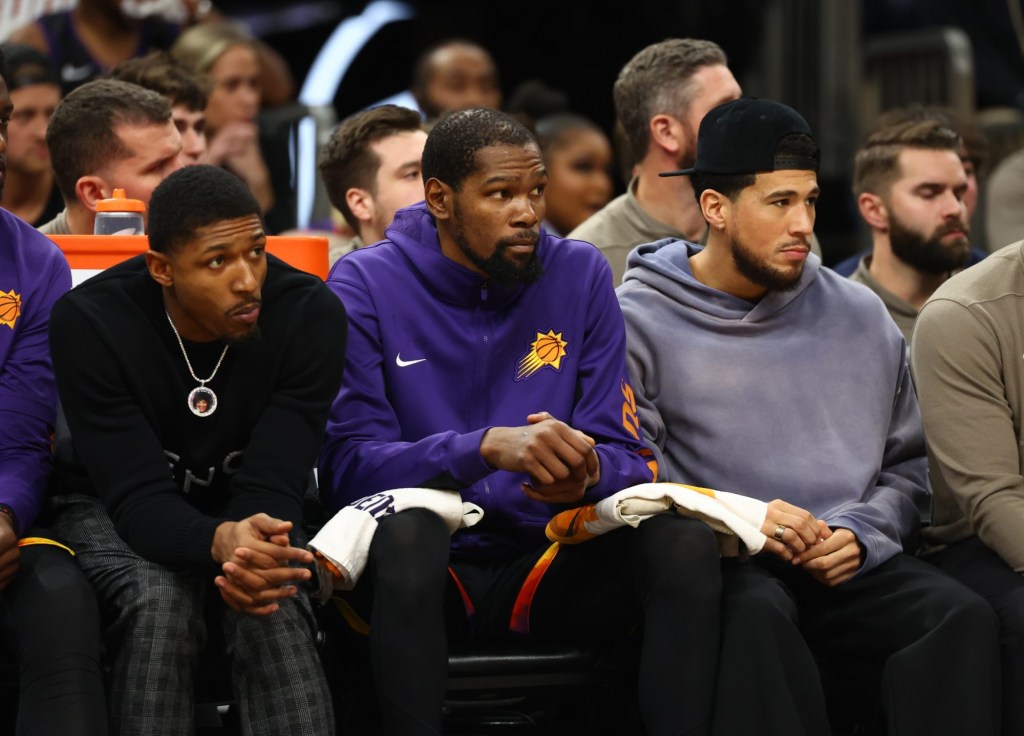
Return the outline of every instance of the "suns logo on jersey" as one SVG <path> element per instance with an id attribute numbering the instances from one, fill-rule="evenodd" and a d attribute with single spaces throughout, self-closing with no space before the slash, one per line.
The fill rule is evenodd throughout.
<path id="1" fill-rule="evenodd" d="M 563 338 L 563 332 L 556 333 L 552 329 L 545 333 L 536 332 L 536 339 L 531 343 L 530 350 L 517 362 L 515 381 L 519 381 L 527 379 L 546 366 L 550 367 L 556 371 L 560 371 L 561 361 L 567 354 L 565 348 L 568 343 Z"/>
<path id="2" fill-rule="evenodd" d="M 16 322 L 21 313 L 21 296 L 12 290 L 8 292 L 0 292 L 0 325 L 6 325 L 13 330 Z"/>

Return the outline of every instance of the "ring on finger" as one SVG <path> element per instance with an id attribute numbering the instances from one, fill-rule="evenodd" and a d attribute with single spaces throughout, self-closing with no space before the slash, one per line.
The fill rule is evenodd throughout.
<path id="1" fill-rule="evenodd" d="M 782 541 L 785 532 L 787 527 L 781 524 L 778 524 L 773 536 L 776 541 Z"/>

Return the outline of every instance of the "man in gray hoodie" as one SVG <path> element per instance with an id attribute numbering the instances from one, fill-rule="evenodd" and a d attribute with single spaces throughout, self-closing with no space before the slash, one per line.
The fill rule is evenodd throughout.
<path id="1" fill-rule="evenodd" d="M 723 562 L 723 627 L 716 728 L 719 733 L 821 734 L 830 731 L 817 661 L 844 673 L 866 672 L 867 693 L 877 692 L 879 671 L 888 731 L 903 734 L 979 734 L 996 732 L 999 683 L 993 611 L 980 597 L 903 552 L 918 526 L 917 504 L 926 497 L 924 439 L 902 337 L 875 294 L 823 268 L 809 248 L 816 214 L 818 150 L 806 121 L 794 110 L 774 102 L 745 98 L 713 108 L 700 124 L 695 168 L 673 174 L 689 174 L 710 234 L 705 248 L 672 238 L 641 246 L 630 255 L 625 281 L 618 294 L 627 325 L 629 362 L 643 429 L 666 479 L 745 494 L 769 502 L 766 550 L 746 562 Z M 948 661 L 970 677 L 953 677 Z"/>

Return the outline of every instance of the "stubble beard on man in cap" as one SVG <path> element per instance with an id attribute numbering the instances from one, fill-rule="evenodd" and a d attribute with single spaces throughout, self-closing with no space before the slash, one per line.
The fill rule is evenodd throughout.
<path id="1" fill-rule="evenodd" d="M 889 239 L 892 252 L 901 261 L 921 272 L 932 274 L 941 274 L 965 268 L 970 258 L 969 230 L 968 224 L 959 219 L 947 223 L 937 228 L 928 237 L 906 225 L 893 213 L 889 221 Z M 955 231 L 964 232 L 964 236 L 944 243 L 941 237 Z"/>
<path id="2" fill-rule="evenodd" d="M 789 291 L 795 289 L 799 283 L 802 275 L 803 263 L 789 271 L 785 271 L 768 263 L 766 259 L 760 258 L 749 248 L 736 238 L 732 240 L 732 256 L 738 270 L 748 281 L 771 291 Z M 810 244 L 807 240 L 801 240 L 789 242 L 778 247 L 772 252 L 778 252 L 782 248 L 792 246 L 797 242 L 810 248 Z"/>

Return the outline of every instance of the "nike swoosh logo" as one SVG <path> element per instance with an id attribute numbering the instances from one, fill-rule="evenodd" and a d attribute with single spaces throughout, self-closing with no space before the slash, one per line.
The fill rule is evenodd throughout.
<path id="1" fill-rule="evenodd" d="M 65 81 L 71 83 L 82 81 L 95 72 L 91 64 L 86 64 L 81 66 L 77 66 L 67 62 L 61 69 L 61 78 Z"/>
<path id="2" fill-rule="evenodd" d="M 396 364 L 400 367 L 405 367 L 417 364 L 426 361 L 426 358 L 419 359 L 407 361 L 401 359 L 400 353 L 396 355 Z"/>

